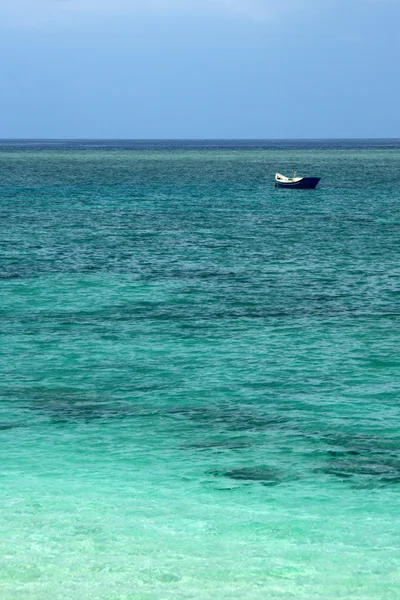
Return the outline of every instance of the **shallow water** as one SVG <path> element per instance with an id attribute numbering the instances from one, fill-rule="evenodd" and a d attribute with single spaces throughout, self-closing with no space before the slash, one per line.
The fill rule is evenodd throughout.
<path id="1" fill-rule="evenodd" d="M 0 497 L 0 590 L 2 600 L 41 600 L 292 599 L 398 599 L 400 594 L 400 443 L 399 409 L 400 274 L 400 145 L 397 141 L 359 142 L 319 142 L 177 143 L 3 142 L 0 146 L 1 357 L 0 404 L 1 476 Z M 286 173 L 297 167 L 299 173 L 323 177 L 315 191 L 274 190 L 274 171 Z"/>

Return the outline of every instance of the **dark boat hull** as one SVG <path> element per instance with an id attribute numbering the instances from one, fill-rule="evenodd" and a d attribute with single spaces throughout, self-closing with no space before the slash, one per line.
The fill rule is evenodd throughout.
<path id="1" fill-rule="evenodd" d="M 301 181 L 293 182 L 276 181 L 275 186 L 279 188 L 285 188 L 306 189 L 315 189 L 321 179 L 317 177 L 305 177 L 300 180 Z"/>

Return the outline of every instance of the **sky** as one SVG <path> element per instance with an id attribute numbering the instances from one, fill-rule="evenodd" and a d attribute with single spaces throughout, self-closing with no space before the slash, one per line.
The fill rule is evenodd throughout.
<path id="1" fill-rule="evenodd" d="M 0 0 L 0 138 L 203 139 L 400 138 L 400 0 Z"/>

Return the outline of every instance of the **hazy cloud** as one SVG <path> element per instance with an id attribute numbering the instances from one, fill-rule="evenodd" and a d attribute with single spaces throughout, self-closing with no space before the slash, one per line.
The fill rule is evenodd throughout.
<path id="1" fill-rule="evenodd" d="M 303 10 L 317 0 L 0 0 L 0 10 L 2 14 L 14 15 L 18 13 L 21 18 L 28 15 L 35 16 L 46 14 L 51 17 L 69 12 L 84 12 L 99 13 L 103 12 L 126 13 L 147 13 L 151 12 L 164 14 L 179 13 L 204 14 L 216 14 L 222 16 L 247 18 L 255 20 L 267 20 L 282 12 Z"/>
<path id="2" fill-rule="evenodd" d="M 320 13 L 323 5 L 337 5 L 347 6 L 351 3 L 356 4 L 399 4 L 400 0 L 0 0 L 0 23 L 9 21 L 30 23 L 57 20 L 81 13 L 92 14 L 111 13 L 131 15 L 143 13 L 164 14 L 192 14 L 197 15 L 213 14 L 221 17 L 250 19 L 257 21 L 267 21 L 278 18 L 282 15 L 305 13 L 318 8 Z"/>

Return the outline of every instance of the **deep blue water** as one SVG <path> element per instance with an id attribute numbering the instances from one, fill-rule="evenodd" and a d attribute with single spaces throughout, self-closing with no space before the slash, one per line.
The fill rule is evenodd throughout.
<path id="1" fill-rule="evenodd" d="M 0 142 L 0 370 L 1 485 L 0 490 L 0 597 L 5 600 L 97 600 L 236 599 L 399 599 L 400 393 L 400 140 L 234 141 L 4 141 Z M 277 190 L 272 186 L 275 171 L 289 174 L 295 167 L 300 174 L 321 176 L 317 190 Z"/>
<path id="2" fill-rule="evenodd" d="M 108 140 L 89 140 L 82 139 L 74 140 L 60 140 L 4 139 L 0 140 L 0 151 L 19 150 L 47 150 L 51 149 L 66 150 L 88 150 L 93 149 L 109 151 L 114 150 L 175 150 L 179 151 L 186 150 L 261 150 L 349 150 L 400 149 L 400 139 L 339 139 L 291 140 L 287 139 L 269 140 L 233 140 L 204 139 L 186 140 L 155 139 L 151 140 Z"/>

